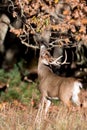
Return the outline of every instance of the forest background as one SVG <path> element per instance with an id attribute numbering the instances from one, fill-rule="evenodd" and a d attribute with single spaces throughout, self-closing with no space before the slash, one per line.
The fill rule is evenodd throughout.
<path id="1" fill-rule="evenodd" d="M 87 110 L 75 113 L 71 113 L 71 115 L 67 115 L 67 110 L 65 106 L 60 102 L 53 102 L 52 106 L 53 106 L 52 110 L 48 116 L 48 120 L 44 120 L 42 117 L 37 121 L 36 126 L 33 126 L 36 116 L 38 109 L 38 105 L 40 101 L 40 94 L 38 90 L 38 85 L 39 81 L 38 80 L 37 69 L 39 54 L 39 50 L 41 43 L 45 44 L 48 48 L 53 57 L 60 57 L 58 56 L 63 55 L 62 61 L 65 57 L 65 50 L 67 54 L 67 61 L 69 64 L 61 66 L 60 68 L 56 67 L 53 67 L 53 71 L 57 74 L 63 76 L 80 78 L 86 88 L 87 74 L 87 15 L 87 0 L 12 0 L 1 0 L 0 3 L 0 118 L 0 129 L 3 130 L 9 129 L 10 130 L 27 130 L 40 129 L 55 130 L 62 129 L 67 130 L 71 129 L 80 130 L 87 130 L 86 122 L 87 120 L 86 111 Z"/>

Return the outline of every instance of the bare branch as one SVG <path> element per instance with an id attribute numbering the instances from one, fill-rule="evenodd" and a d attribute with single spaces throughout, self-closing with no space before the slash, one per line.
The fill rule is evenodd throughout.
<path id="1" fill-rule="evenodd" d="M 23 41 L 21 41 L 22 43 L 23 44 L 28 47 L 34 49 L 39 49 L 39 47 L 38 46 L 34 46 L 27 43 Z"/>

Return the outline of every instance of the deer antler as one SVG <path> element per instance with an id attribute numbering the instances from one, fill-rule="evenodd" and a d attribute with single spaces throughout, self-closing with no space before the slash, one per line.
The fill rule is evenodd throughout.
<path id="1" fill-rule="evenodd" d="M 61 62 L 57 62 L 64 56 L 59 56 L 61 57 L 56 58 L 58 59 L 52 58 L 54 60 L 49 64 L 54 65 L 59 65 L 60 63 Z"/>
<path id="2" fill-rule="evenodd" d="M 58 61 L 64 56 L 61 56 L 56 59 L 54 57 L 52 62 L 49 63 L 52 65 L 58 65 L 69 64 L 67 61 L 66 63 L 67 59 L 67 54 L 65 50 L 65 59 L 62 63 Z"/>
<path id="3" fill-rule="evenodd" d="M 67 62 L 67 54 L 65 50 L 65 60 L 64 60 L 62 64 L 61 62 L 61 65 L 66 64 L 67 64 L 66 60 Z"/>

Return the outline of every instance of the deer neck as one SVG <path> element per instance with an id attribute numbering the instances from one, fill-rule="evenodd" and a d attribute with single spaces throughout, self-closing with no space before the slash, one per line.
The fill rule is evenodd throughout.
<path id="1" fill-rule="evenodd" d="M 48 78 L 46 77 L 50 75 L 53 73 L 51 69 L 49 69 L 51 68 L 47 66 L 42 63 L 41 64 L 41 60 L 39 60 L 38 69 L 38 75 L 40 80 Z"/>

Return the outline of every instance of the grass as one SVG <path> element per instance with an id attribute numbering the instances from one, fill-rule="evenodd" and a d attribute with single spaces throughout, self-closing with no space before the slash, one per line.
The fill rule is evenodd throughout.
<path id="1" fill-rule="evenodd" d="M 31 98 L 36 98 L 34 99 L 38 100 L 40 94 L 39 93 L 39 92 L 36 87 L 37 85 L 37 83 L 29 83 L 21 80 L 21 76 L 17 65 L 15 65 L 13 69 L 11 71 L 7 72 L 6 72 L 2 69 L 0 69 L 0 82 L 2 82 L 6 84 L 9 84 L 9 87 L 8 87 L 6 92 L 2 92 L 1 90 L 0 95 L 0 102 L 7 101 L 12 102 L 10 101 L 17 100 L 20 102 L 25 103 L 23 104 L 28 104 L 29 102 L 30 100 L 31 102 Z M 25 72 L 26 74 L 26 71 Z"/>
<path id="2" fill-rule="evenodd" d="M 39 108 L 38 105 L 40 101 L 40 94 L 38 90 L 37 89 L 37 83 L 28 83 L 21 80 L 21 76 L 17 66 L 15 65 L 13 69 L 9 72 L 5 72 L 5 71 L 1 69 L 0 72 L 0 82 L 9 83 L 9 87 L 6 92 L 0 92 L 0 130 L 87 130 L 87 110 L 83 110 L 75 112 L 67 113 L 67 109 L 62 103 L 53 101 L 52 107 L 50 109 L 46 118 L 44 118 L 44 113 L 43 113 L 37 118 L 36 119 Z"/>
<path id="3" fill-rule="evenodd" d="M 2 107 L 4 108 L 0 111 L 0 130 L 87 130 L 87 115 L 86 115 L 87 113 L 84 113 L 84 111 L 72 112 L 69 114 L 68 115 L 66 107 L 61 104 L 59 104 L 58 108 L 60 109 L 58 110 L 54 110 L 48 114 L 48 117 L 44 119 L 42 115 L 42 119 L 40 123 L 37 120 L 37 124 L 34 126 L 36 116 L 38 109 L 37 109 L 32 106 L 25 107 L 25 106 L 20 107 L 20 105 L 16 106 L 15 104 L 11 105 L 13 104 L 4 104 L 6 105 Z"/>

